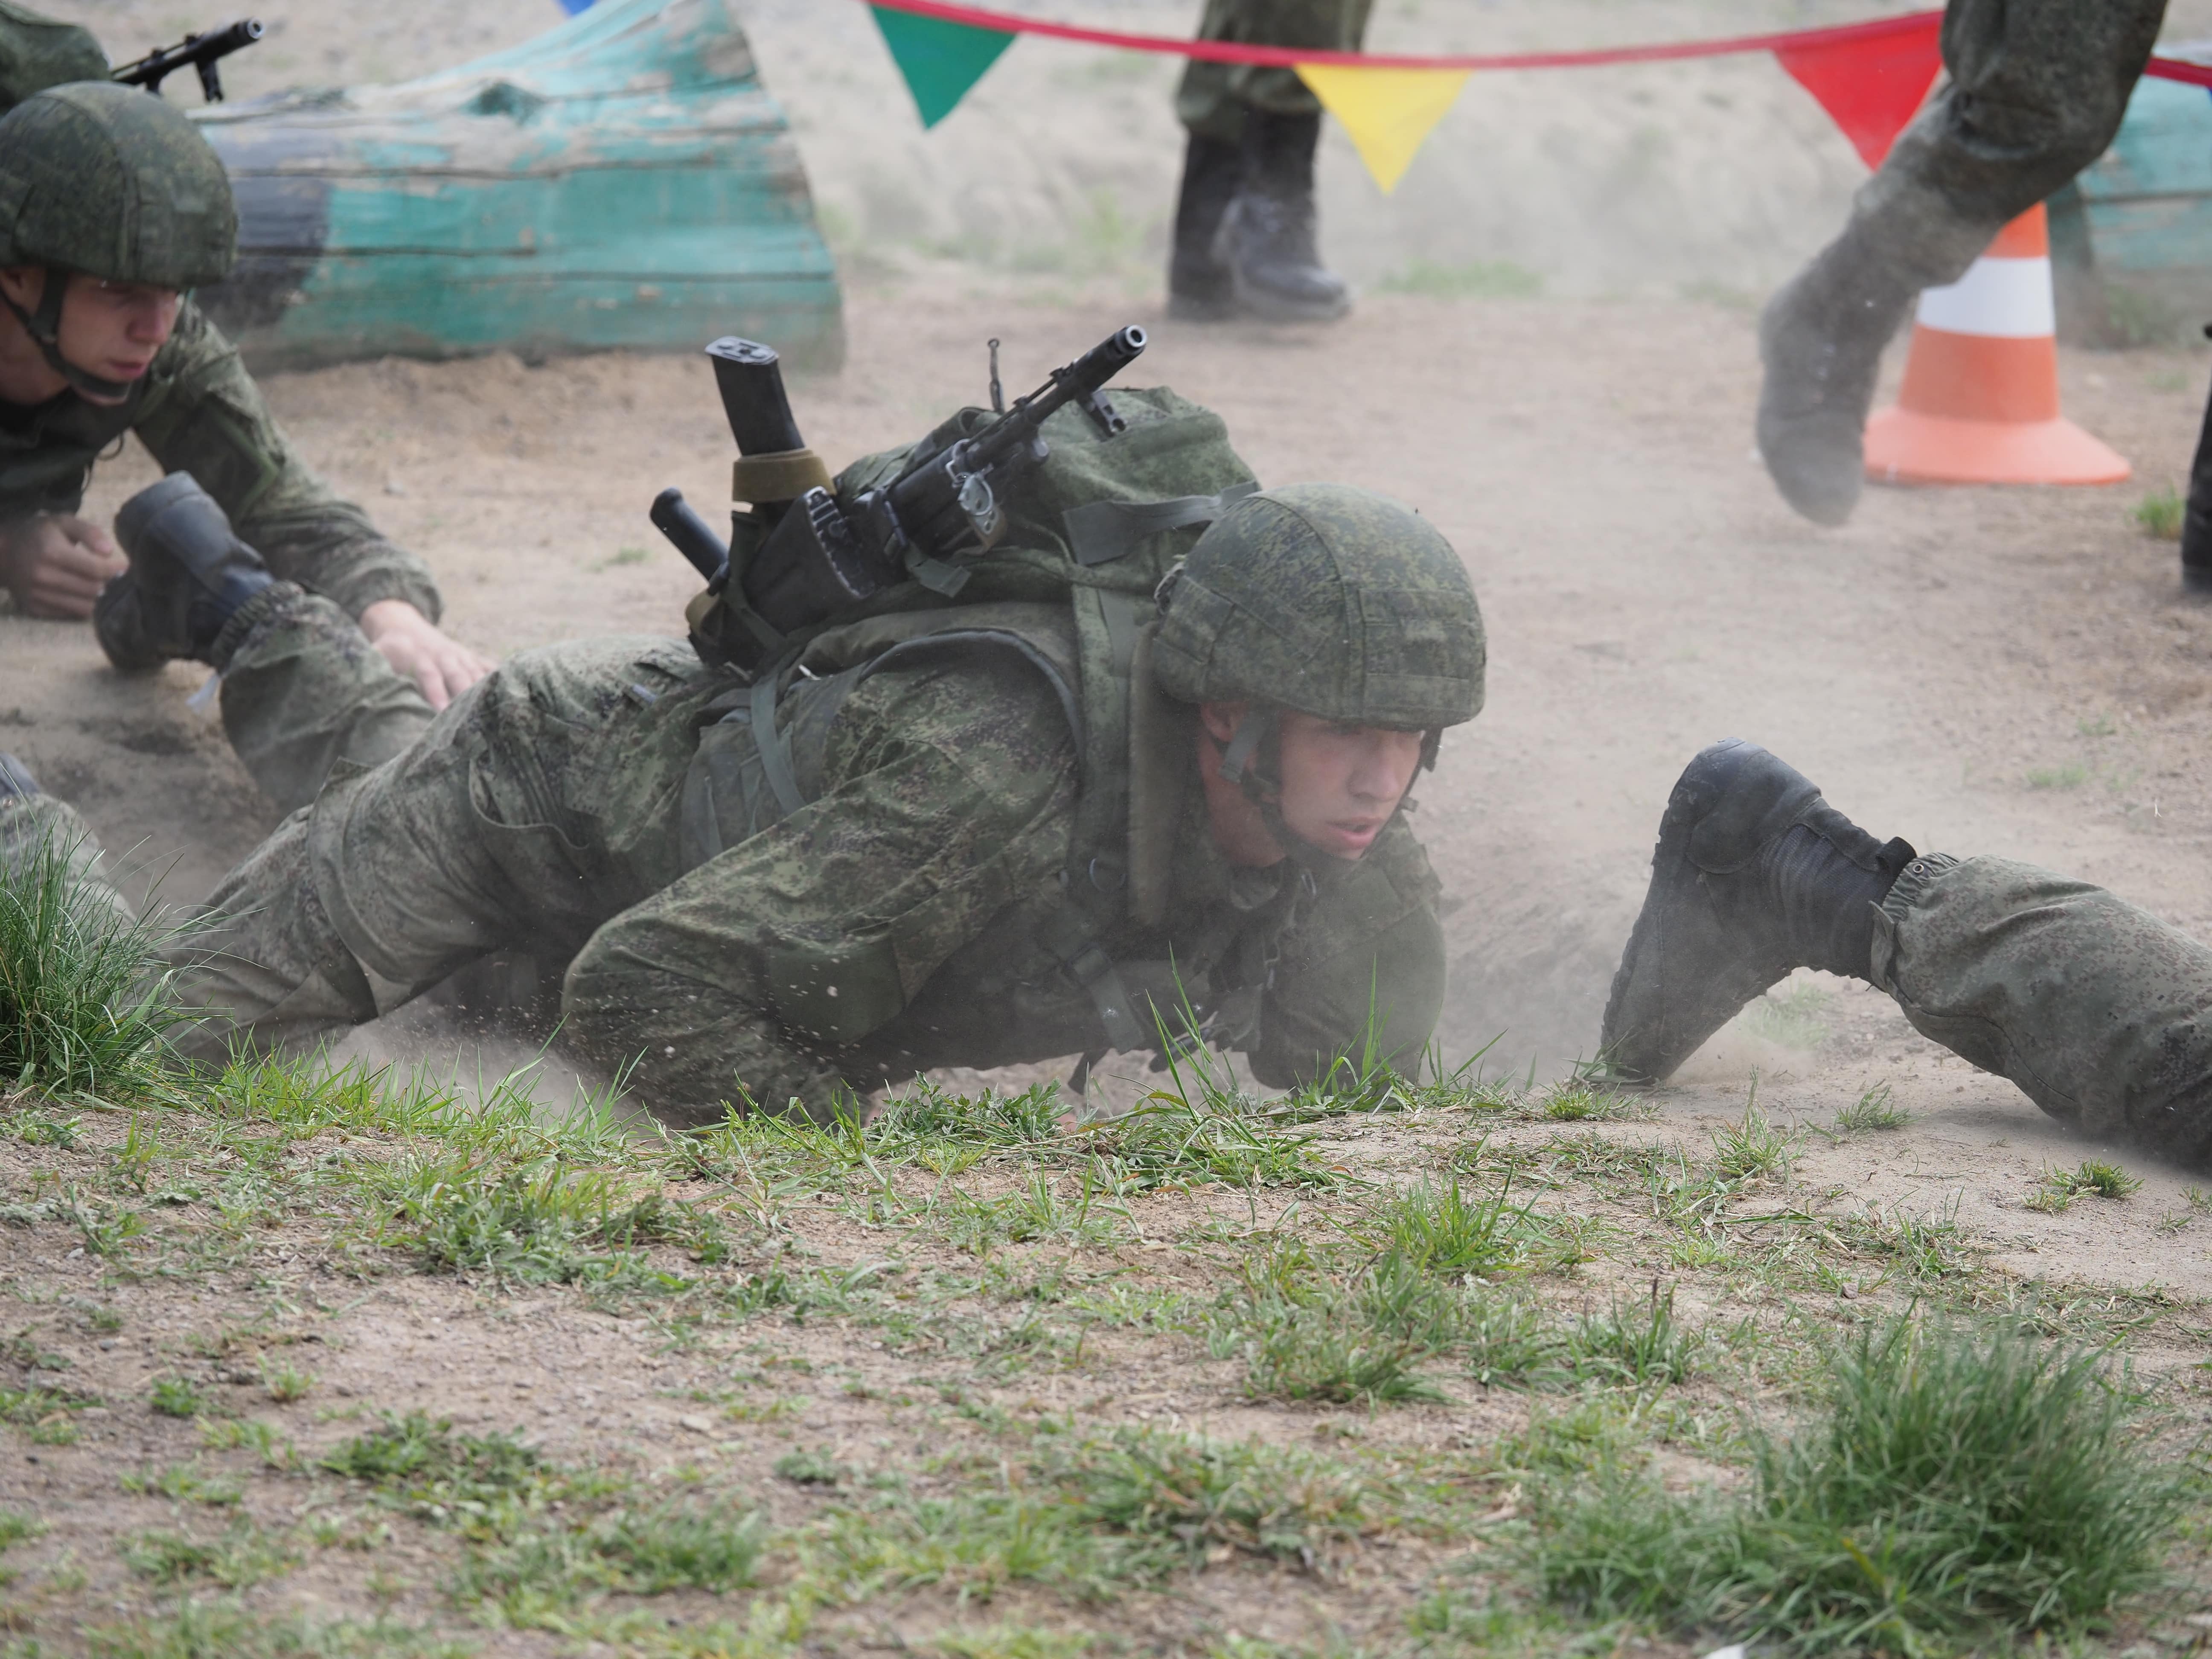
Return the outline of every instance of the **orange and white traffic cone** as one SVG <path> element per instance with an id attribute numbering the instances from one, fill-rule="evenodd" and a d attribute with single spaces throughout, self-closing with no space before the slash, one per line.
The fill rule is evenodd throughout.
<path id="1" fill-rule="evenodd" d="M 1866 428 L 1864 450 L 1868 477 L 1880 482 L 1953 483 L 2110 483 L 2130 476 L 2127 460 L 2060 414 L 2056 360 L 2055 314 L 2045 208 L 2039 204 L 2008 224 L 1956 284 L 1923 291 L 1898 404 L 1873 416 Z"/>

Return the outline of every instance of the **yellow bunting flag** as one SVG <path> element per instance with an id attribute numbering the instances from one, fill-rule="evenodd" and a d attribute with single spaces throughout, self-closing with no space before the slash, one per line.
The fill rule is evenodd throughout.
<path id="1" fill-rule="evenodd" d="M 1470 73 L 1466 70 L 1358 67 L 1300 63 L 1295 71 L 1346 131 L 1382 192 L 1391 193 L 1428 135 L 1451 107 Z"/>

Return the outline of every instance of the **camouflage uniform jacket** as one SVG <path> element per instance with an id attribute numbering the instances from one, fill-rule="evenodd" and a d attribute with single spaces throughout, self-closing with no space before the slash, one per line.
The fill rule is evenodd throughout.
<path id="1" fill-rule="evenodd" d="M 560 793 L 606 803 L 607 820 L 558 824 L 564 842 L 605 846 L 618 864 L 586 879 L 635 902 L 597 927 L 568 971 L 562 1005 L 571 1037 L 611 1060 L 644 1056 L 635 1079 L 648 1099 L 696 1111 L 744 1090 L 764 1104 L 797 1098 L 820 1113 L 840 1083 L 865 1089 L 941 1066 L 994 1066 L 1109 1048 L 1096 998 L 1068 957 L 1066 876 L 1079 813 L 1079 757 L 1066 703 L 1036 668 L 1012 652 L 970 646 L 892 665 L 853 683 L 801 681 L 787 703 L 805 802 L 691 866 L 668 834 L 698 727 L 726 682 L 669 653 L 636 666 L 631 693 L 667 685 L 652 706 L 613 708 L 640 735 L 593 743 L 599 769 Z M 1131 808 L 1132 869 L 1094 935 L 1134 992 L 1144 1026 L 1187 996 L 1214 1042 L 1244 1053 L 1262 1083 L 1288 1087 L 1364 1043 L 1374 1012 L 1381 1049 L 1408 1071 L 1417 1067 L 1442 1003 L 1443 957 L 1434 876 L 1401 817 L 1360 862 L 1314 881 L 1291 862 L 1267 869 L 1232 868 L 1213 844 L 1199 780 L 1191 712 L 1158 696 L 1132 769 L 1151 775 Z M 490 793 L 471 810 L 503 818 L 495 764 L 474 769 Z"/>
<path id="2" fill-rule="evenodd" d="M 180 310 L 173 334 L 125 402 L 112 407 L 97 406 L 69 390 L 34 409 L 0 403 L 0 522 L 37 514 L 78 511 L 95 459 L 134 430 L 164 471 L 189 471 L 224 507 L 241 537 L 260 552 L 276 574 L 330 598 L 354 617 L 379 599 L 404 599 L 434 621 L 441 611 L 437 589 L 421 560 L 383 538 L 360 508 L 339 499 L 306 466 L 278 427 L 234 347 L 188 298 Z"/>

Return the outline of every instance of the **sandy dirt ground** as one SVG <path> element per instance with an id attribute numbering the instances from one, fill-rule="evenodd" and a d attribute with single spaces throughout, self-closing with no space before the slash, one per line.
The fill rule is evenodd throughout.
<path id="1" fill-rule="evenodd" d="M 1657 815 L 1679 768 L 1702 743 L 1738 734 L 1790 757 L 1867 828 L 1936 851 L 2002 854 L 2095 880 L 2200 937 L 2212 937 L 2212 609 L 2179 596 L 2173 544 L 2146 538 L 2129 513 L 2148 490 L 2185 480 L 2212 359 L 2184 347 L 2061 356 L 2067 412 L 2134 459 L 2136 480 L 2106 489 L 1872 489 L 1848 528 L 1815 529 L 1783 507 L 1751 453 L 1755 296 L 1837 223 L 1857 172 L 1820 117 L 1763 61 L 1628 94 L 1478 84 L 1391 204 L 1376 198 L 1336 137 L 1324 161 L 1331 246 L 1364 288 L 1353 316 L 1327 330 L 1182 325 L 1164 317 L 1156 261 L 1175 159 L 1165 70 L 1023 45 L 939 134 L 919 137 L 856 8 L 825 0 L 747 0 L 763 64 L 791 109 L 848 264 L 849 366 L 793 389 L 809 441 L 834 463 L 908 439 L 984 390 L 984 339 L 1004 340 L 1008 382 L 1025 384 L 1124 321 L 1154 331 L 1139 374 L 1217 408 L 1263 480 L 1346 479 L 1418 504 L 1465 555 L 1492 630 L 1489 708 L 1449 737 L 1415 820 L 1444 881 L 1452 975 L 1443 1048 L 1551 1074 L 1593 1048 L 1607 983 L 1643 890 Z M 695 581 L 644 519 L 665 483 L 711 506 L 724 491 L 730 442 L 700 362 L 613 356 L 554 362 L 370 363 L 270 380 L 271 403 L 313 462 L 438 571 L 453 632 L 493 654 L 607 631 L 672 632 Z M 2112 1152 L 2063 1135 L 2014 1091 L 1926 1043 L 1871 989 L 1806 975 L 1790 1004 L 1730 1026 L 1657 1099 L 1661 1131 L 1699 1138 L 1758 1097 L 1781 1121 L 1814 1123 L 1885 1083 L 1914 1120 L 1894 1135 L 1808 1142 L 1805 1180 L 1911 1214 L 1947 1213 L 2015 1273 L 2192 1300 L 2212 1294 L 2212 1226 L 2191 1203 L 2192 1175 L 2118 1153 L 2148 1184 L 2132 1200 L 2040 1214 L 2024 1203 L 2045 1168 Z M 273 822 L 207 714 L 186 705 L 204 670 L 118 680 L 82 629 L 0 616 L 0 740 L 181 899 L 195 897 Z M 471 1421 L 515 1421 L 499 1367 L 522 1349 L 570 1347 L 577 1376 L 623 1371 L 629 1336 L 569 1309 L 510 1307 L 459 1346 L 441 1322 L 471 1317 L 467 1292 L 415 1285 L 380 1291 L 328 1373 L 339 1389 L 385 1386 L 419 1352 L 422 1397 Z M 1384 4 L 1376 42 L 1515 46 L 1845 20 L 1874 9 L 1839 4 L 1427 8 Z M 542 18 L 388 5 L 372 26 L 296 15 L 235 77 L 240 88 L 394 73 L 417 52 L 458 58 L 532 33 Z M 652 1366 L 584 1389 L 531 1358 L 526 1389 L 558 1435 L 590 1434 L 574 1401 L 623 1411 L 641 1444 L 681 1429 Z M 1510 261 L 1547 279 L 1538 297 L 1440 297 L 1389 289 L 1416 262 Z M 72 7 L 124 49 L 203 20 L 135 3 Z M 154 473 L 136 448 L 100 471 L 92 508 L 107 514 Z M 1143 28 L 1187 26 L 1188 6 L 1096 2 L 1083 13 Z M 1068 113 L 1049 143 L 1021 117 L 1045 93 Z M 419 1028 L 378 1052 L 451 1054 Z M 842 1407 L 803 1417 L 807 1433 L 835 1440 Z M 2212 21 L 2176 6 L 2175 33 Z M 59 1285 L 76 1268 L 23 1261 Z"/>

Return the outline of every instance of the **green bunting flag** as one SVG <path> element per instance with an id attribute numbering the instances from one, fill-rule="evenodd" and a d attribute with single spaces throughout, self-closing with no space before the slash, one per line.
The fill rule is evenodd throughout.
<path id="1" fill-rule="evenodd" d="M 915 100 L 925 128 L 932 127 L 946 116 L 1013 41 L 1014 34 L 873 6 L 871 11 Z"/>

